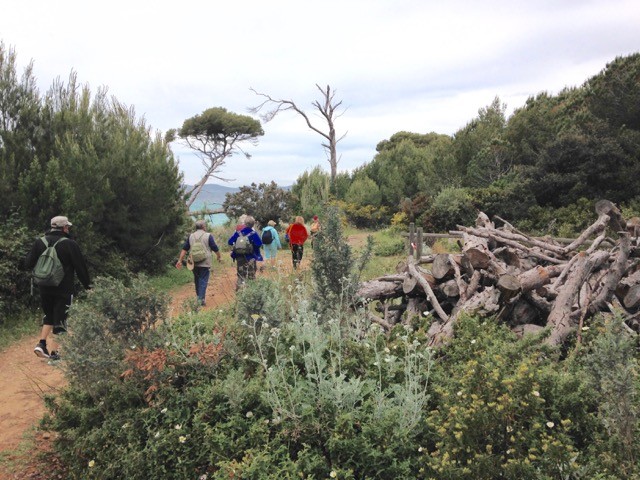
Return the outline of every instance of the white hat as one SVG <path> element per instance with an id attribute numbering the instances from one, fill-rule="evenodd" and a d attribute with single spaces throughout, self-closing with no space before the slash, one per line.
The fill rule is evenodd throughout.
<path id="1" fill-rule="evenodd" d="M 66 216 L 57 216 L 52 218 L 50 224 L 51 224 L 51 228 L 60 228 L 60 229 L 66 226 L 72 226 L 72 224 L 68 219 Z"/>

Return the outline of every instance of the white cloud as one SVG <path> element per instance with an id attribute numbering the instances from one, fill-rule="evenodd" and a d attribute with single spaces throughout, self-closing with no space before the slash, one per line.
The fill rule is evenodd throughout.
<path id="1" fill-rule="evenodd" d="M 154 128 L 163 132 L 208 108 L 220 105 L 241 115 L 261 101 L 249 88 L 292 100 L 305 109 L 319 97 L 315 85 L 331 85 L 347 109 L 337 123 L 338 132 L 349 132 L 342 144 L 340 170 L 351 169 L 373 159 L 376 144 L 401 130 L 452 134 L 468 122 L 497 95 L 513 111 L 530 96 L 546 90 L 555 93 L 567 86 L 577 86 L 601 70 L 616 57 L 639 51 L 637 29 L 640 24 L 640 4 L 635 0 L 492 1 L 447 0 L 330 0 L 302 2 L 297 0 L 226 2 L 187 0 L 180 2 L 115 0 L 104 5 L 77 0 L 26 0 L 5 5 L 0 20 L 0 40 L 15 49 L 21 66 L 32 60 L 40 88 L 45 91 L 56 77 L 66 80 L 71 70 L 95 92 L 101 85 L 122 102 L 130 106 Z M 258 146 L 245 148 L 253 158 L 232 157 L 220 176 L 235 179 L 232 186 L 274 180 L 281 185 L 290 185 L 301 173 L 318 165 L 329 170 L 320 136 L 309 130 L 300 117 L 289 111 L 264 126 L 265 133 Z M 178 144 L 173 145 L 188 182 L 196 181 L 201 170 L 200 161 Z"/>

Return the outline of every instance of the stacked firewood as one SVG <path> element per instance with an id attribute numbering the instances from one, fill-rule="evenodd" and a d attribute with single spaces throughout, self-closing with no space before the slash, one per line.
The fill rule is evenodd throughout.
<path id="1" fill-rule="evenodd" d="M 534 237 L 519 231 L 506 221 L 496 217 L 502 226 L 498 227 L 481 211 L 473 227 L 460 226 L 450 234 L 460 237 L 460 253 L 430 255 L 415 259 L 411 256 L 397 268 L 397 274 L 385 276 L 360 284 L 356 297 L 359 304 L 374 304 L 368 310 L 371 319 L 389 330 L 399 322 L 410 322 L 415 316 L 428 315 L 433 319 L 428 332 L 431 345 L 444 344 L 453 334 L 455 322 L 463 314 L 493 316 L 506 323 L 519 335 L 537 332 L 544 328 L 551 329 L 547 341 L 553 345 L 561 345 L 573 331 L 579 333 L 592 316 L 599 312 L 623 314 L 630 332 L 636 334 L 640 329 L 640 250 L 638 243 L 640 220 L 635 217 L 627 223 L 614 203 L 604 200 L 596 204 L 597 220 L 574 240 L 564 242 L 548 237 Z"/>

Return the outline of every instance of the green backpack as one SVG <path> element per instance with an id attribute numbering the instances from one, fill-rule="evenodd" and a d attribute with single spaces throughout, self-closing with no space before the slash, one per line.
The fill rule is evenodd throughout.
<path id="1" fill-rule="evenodd" d="M 196 240 L 194 235 L 194 240 L 193 245 L 190 246 L 190 254 L 194 264 L 205 261 L 207 258 L 207 252 L 206 248 L 202 242 L 202 236 Z"/>
<path id="2" fill-rule="evenodd" d="M 253 250 L 253 245 L 247 235 L 243 235 L 240 231 L 236 240 L 233 249 L 236 254 L 249 255 L 253 254 L 254 248 Z"/>
<path id="3" fill-rule="evenodd" d="M 58 287 L 64 277 L 64 268 L 56 252 L 55 247 L 58 243 L 67 239 L 63 237 L 56 241 L 53 245 L 49 245 L 45 237 L 40 238 L 45 246 L 45 250 L 39 257 L 33 270 L 33 280 L 36 285 L 41 286 L 51 286 Z"/>

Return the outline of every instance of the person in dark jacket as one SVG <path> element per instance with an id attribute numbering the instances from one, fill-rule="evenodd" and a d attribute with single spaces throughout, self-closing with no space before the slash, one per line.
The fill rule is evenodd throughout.
<path id="1" fill-rule="evenodd" d="M 230 246 L 234 247 L 239 236 L 242 235 L 246 236 L 251 243 L 253 252 L 250 254 L 243 254 L 237 253 L 232 249 L 231 256 L 236 263 L 237 267 L 237 279 L 236 290 L 239 290 L 245 284 L 247 280 L 255 279 L 257 268 L 256 261 L 263 261 L 260 248 L 263 245 L 259 234 L 253 228 L 255 224 L 255 219 L 251 216 L 246 216 L 244 221 L 243 228 L 237 231 L 229 238 L 228 243 Z"/>
<path id="2" fill-rule="evenodd" d="M 218 263 L 222 261 L 221 254 L 212 234 L 206 232 L 206 223 L 203 219 L 195 222 L 196 231 L 188 236 L 183 245 L 176 266 L 178 269 L 182 268 L 183 260 L 195 242 L 200 242 L 204 245 L 206 254 L 206 259 L 193 265 L 193 272 L 196 295 L 201 306 L 206 306 L 206 292 L 210 275 L 210 269 L 212 265 L 212 251 L 216 254 Z"/>
<path id="3" fill-rule="evenodd" d="M 59 286 L 39 286 L 41 304 L 44 315 L 40 339 L 34 350 L 35 354 L 41 358 L 59 359 L 59 352 L 53 348 L 57 344 L 50 338 L 51 353 L 48 349 L 47 341 L 51 334 L 55 335 L 66 332 L 68 310 L 71 305 L 75 291 L 75 274 L 86 289 L 90 289 L 90 278 L 87 266 L 79 246 L 69 235 L 69 230 L 72 225 L 66 216 L 56 216 L 50 222 L 51 230 L 46 233 L 45 237 L 48 244 L 52 245 L 62 238 L 64 239 L 55 245 L 56 253 L 64 269 L 64 276 Z M 35 266 L 40 256 L 47 248 L 40 237 L 35 241 L 24 262 L 27 269 L 32 270 Z"/>

